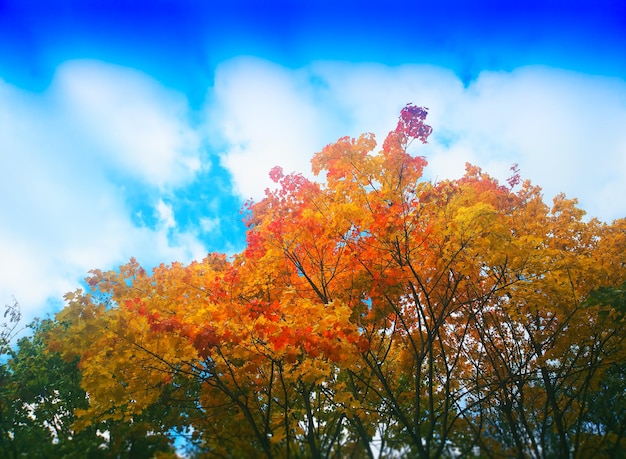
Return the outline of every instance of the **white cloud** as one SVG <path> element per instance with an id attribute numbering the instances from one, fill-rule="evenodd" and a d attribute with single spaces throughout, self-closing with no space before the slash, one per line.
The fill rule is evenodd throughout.
<path id="1" fill-rule="evenodd" d="M 580 197 L 581 207 L 589 211 L 591 215 L 609 219 L 626 216 L 626 203 L 614 198 L 626 195 L 626 132 L 623 128 L 626 123 L 626 82 L 610 78 L 591 76 L 541 67 L 525 67 L 510 73 L 483 73 L 475 83 L 471 85 L 458 109 L 451 113 L 450 129 L 460 134 L 459 143 L 472 146 L 478 153 L 485 166 L 501 170 L 506 163 L 518 162 L 524 175 L 540 185 L 548 198 L 563 191 L 570 197 Z"/>
<path id="2" fill-rule="evenodd" d="M 244 198 L 257 198 L 262 195 L 264 189 L 272 185 L 268 177 L 269 170 L 276 165 L 281 165 L 286 172 L 308 172 L 311 153 L 325 146 L 323 128 L 326 124 L 323 116 L 329 114 L 320 110 L 315 95 L 316 88 L 308 81 L 304 72 L 293 72 L 268 62 L 249 58 L 239 58 L 219 66 L 215 76 L 215 85 L 209 108 L 210 131 L 213 138 L 220 137 L 227 145 L 228 149 L 223 156 L 223 163 L 233 175 L 237 190 Z"/>
<path id="3" fill-rule="evenodd" d="M 99 156 L 98 160 L 122 170 L 132 178 L 139 178 L 149 185 L 165 186 L 169 184 L 176 185 L 191 177 L 200 168 L 199 147 L 199 137 L 189 125 L 187 101 L 182 94 L 165 89 L 148 76 L 135 70 L 111 65 L 96 61 L 73 61 L 64 64 L 58 68 L 51 92 L 75 124 L 75 128 L 92 141 L 96 141 L 99 148 L 86 154 Z"/>
<path id="4" fill-rule="evenodd" d="M 62 65 L 48 90 L 40 94 L 29 93 L 0 82 L 0 209 L 0 306 L 16 297 L 27 321 L 48 311 L 47 300 L 61 300 L 64 293 L 76 288 L 91 268 L 111 269 L 133 256 L 148 266 L 175 260 L 185 261 L 203 257 L 206 251 L 195 234 L 178 231 L 173 210 L 159 197 L 192 179 L 199 166 L 199 137 L 188 121 L 188 109 L 182 96 L 160 87 L 157 82 L 137 72 L 93 62 L 75 62 Z M 127 194 L 129 187 L 142 186 L 154 199 L 154 211 L 160 219 L 154 228 L 139 227 L 134 224 Z"/>
<path id="5" fill-rule="evenodd" d="M 395 125 L 400 108 L 409 102 L 430 108 L 428 122 L 435 128 L 430 143 L 415 150 L 416 154 L 426 155 L 430 163 L 427 173 L 430 178 L 458 177 L 463 173 L 465 162 L 475 163 L 502 180 L 508 178 L 511 164 L 518 163 L 524 176 L 542 187 L 548 201 L 560 191 L 577 198 L 590 215 L 609 220 L 626 216 L 626 201 L 616 198 L 626 195 L 626 81 L 542 67 L 524 67 L 511 72 L 484 72 L 467 88 L 450 70 L 422 65 L 387 67 L 376 64 L 315 63 L 301 69 L 292 70 L 254 59 L 237 59 L 218 66 L 210 116 L 225 143 L 224 164 L 229 168 L 242 195 L 259 199 L 269 183 L 267 172 L 273 165 L 282 165 L 286 170 L 309 171 L 309 160 L 314 152 L 343 135 L 356 136 L 363 132 L 375 132 L 380 143 Z"/>
<path id="6" fill-rule="evenodd" d="M 210 233 L 217 230 L 220 226 L 221 220 L 219 217 L 201 217 L 199 222 L 201 230 L 206 233 Z"/>
<path id="7" fill-rule="evenodd" d="M 171 205 L 166 204 L 162 199 L 159 199 L 156 205 L 156 210 L 159 216 L 159 220 L 161 225 L 166 229 L 174 228 L 176 225 L 176 223 Z"/>

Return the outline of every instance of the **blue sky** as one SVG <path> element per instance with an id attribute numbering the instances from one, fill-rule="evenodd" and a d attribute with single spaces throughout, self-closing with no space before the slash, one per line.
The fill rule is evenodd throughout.
<path id="1" fill-rule="evenodd" d="M 400 108 L 409 102 L 430 107 L 431 142 L 415 151 L 429 158 L 428 178 L 459 177 L 467 160 L 504 180 L 512 163 L 519 163 L 523 176 L 543 187 L 547 202 L 560 191 L 577 198 L 588 214 L 608 221 L 626 216 L 626 8 L 621 1 L 415 1 L 411 2 L 323 1 L 70 1 L 0 0 L 0 266 L 0 305 L 17 298 L 27 319 L 58 310 L 64 293 L 77 287 L 90 268 L 111 269 L 134 256 L 146 266 L 201 258 L 208 251 L 234 253 L 243 249 L 244 237 L 239 211 L 246 198 L 260 199 L 270 182 L 266 173 L 276 164 L 289 171 L 308 172 L 310 155 L 342 136 L 374 132 L 380 140 L 394 126 Z"/>

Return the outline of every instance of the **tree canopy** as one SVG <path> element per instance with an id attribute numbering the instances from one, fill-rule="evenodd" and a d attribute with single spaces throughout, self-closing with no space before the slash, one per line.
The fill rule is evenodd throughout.
<path id="1" fill-rule="evenodd" d="M 431 181 L 422 178 L 428 161 L 411 153 L 431 135 L 426 109 L 407 104 L 379 151 L 373 134 L 339 139 L 312 157 L 313 180 L 275 168 L 269 174 L 276 185 L 261 201 L 246 203 L 247 248 L 234 256 L 214 253 L 199 261 L 161 265 L 148 272 L 134 259 L 113 271 L 92 270 L 87 288 L 66 294 L 67 306 L 30 341 L 21 343 L 19 353 L 46 342 L 36 353 L 47 376 L 78 393 L 53 392 L 64 403 L 79 397 L 63 417 L 73 439 L 85 431 L 111 432 L 111 438 L 172 435 L 173 431 L 188 434 L 197 457 L 456 457 L 624 457 L 626 453 L 625 357 L 626 219 L 605 223 L 586 217 L 575 201 L 560 195 L 546 205 L 540 188 L 521 178 L 515 166 L 504 185 L 473 164 L 460 179 Z M 52 374 L 57 365 L 68 365 L 76 383 Z M 15 358 L 3 370 L 13 378 L 21 377 Z M 3 426 L 3 442 L 17 435 Z"/>

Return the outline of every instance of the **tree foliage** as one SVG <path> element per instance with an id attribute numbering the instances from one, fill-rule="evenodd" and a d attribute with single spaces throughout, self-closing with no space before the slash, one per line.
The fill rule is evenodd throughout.
<path id="1" fill-rule="evenodd" d="M 81 373 L 75 360 L 64 361 L 58 353 L 50 352 L 46 349 L 45 340 L 50 330 L 55 325 L 52 320 L 37 321 L 28 326 L 32 334 L 20 339 L 14 347 L 9 346 L 8 333 L 0 365 L 0 457 L 9 459 L 26 457 L 47 459 L 56 458 L 96 459 L 115 458 L 152 458 L 157 452 L 173 454 L 171 440 L 165 431 L 157 431 L 160 412 L 147 411 L 132 424 L 111 421 L 93 422 L 79 433 L 74 427 L 77 414 L 88 406 L 90 400 L 81 385 Z M 19 307 L 17 303 L 7 306 L 8 313 L 7 330 L 14 329 L 19 320 Z"/>
<path id="2" fill-rule="evenodd" d="M 318 181 L 275 168 L 269 173 L 276 186 L 260 201 L 246 204 L 247 249 L 232 257 L 211 253 L 202 261 L 157 266 L 150 274 L 134 260 L 113 271 L 92 270 L 88 290 L 71 292 L 48 337 L 48 353 L 78 364 L 81 388 L 89 394 L 88 404 L 75 407 L 73 428 L 77 433 L 107 422 L 135 425 L 147 422 L 146 432 L 189 431 L 198 455 L 209 457 L 438 457 L 478 454 L 488 457 L 579 457 L 624 455 L 624 307 L 626 219 L 607 224 L 586 217 L 575 201 L 559 195 L 547 206 L 539 188 L 521 179 L 515 167 L 505 185 L 470 164 L 462 178 L 435 182 L 423 179 L 426 158 L 412 155 L 413 143 L 426 143 L 432 129 L 425 123 L 427 109 L 408 105 L 378 151 L 373 134 L 340 139 L 312 157 L 312 170 Z"/>

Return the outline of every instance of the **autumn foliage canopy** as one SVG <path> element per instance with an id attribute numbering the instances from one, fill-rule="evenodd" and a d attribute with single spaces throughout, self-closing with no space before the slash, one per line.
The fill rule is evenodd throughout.
<path id="1" fill-rule="evenodd" d="M 626 279 L 626 219 L 608 224 L 586 218 L 575 202 L 559 194 L 548 206 L 539 188 L 519 178 L 516 168 L 505 185 L 471 164 L 461 179 L 432 182 L 422 178 L 427 159 L 410 153 L 426 142 L 432 130 L 425 122 L 428 109 L 407 105 L 379 151 L 373 135 L 340 139 L 312 157 L 313 180 L 275 168 L 269 173 L 276 185 L 261 201 L 248 203 L 244 210 L 247 233 L 246 249 L 233 257 L 210 253 L 203 261 L 158 266 L 149 273 L 134 260 L 111 272 L 91 271 L 88 291 L 72 291 L 47 338 L 49 352 L 59 352 L 67 362 L 76 360 L 90 404 L 76 412 L 75 431 L 108 419 L 130 423 L 155 406 L 165 407 L 152 429 L 188 432 L 199 457 L 442 457 L 475 455 L 485 457 L 607 457 L 624 452 L 625 420 L 623 394 L 626 368 L 624 283 Z"/>

